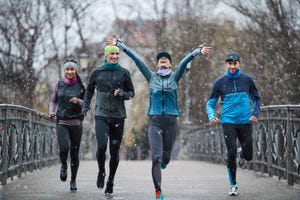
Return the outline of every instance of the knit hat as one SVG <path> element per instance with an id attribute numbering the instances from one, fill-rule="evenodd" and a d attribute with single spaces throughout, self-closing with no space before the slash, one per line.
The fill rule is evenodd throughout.
<path id="1" fill-rule="evenodd" d="M 167 52 L 161 52 L 157 54 L 157 62 L 161 57 L 165 57 L 169 59 L 170 63 L 172 62 L 170 54 Z"/>
<path id="2" fill-rule="evenodd" d="M 234 52 L 227 54 L 226 59 L 225 57 L 225 61 L 233 60 L 234 61 L 240 61 L 240 58 L 238 54 Z"/>
<path id="3" fill-rule="evenodd" d="M 71 60 L 73 59 L 69 60 L 66 60 L 64 63 L 63 70 L 64 70 L 68 67 L 73 67 L 78 73 L 79 69 L 79 66 L 76 60 Z"/>
<path id="4" fill-rule="evenodd" d="M 119 48 L 116 46 L 111 45 L 107 45 L 104 50 L 105 57 L 112 52 L 119 52 Z"/>

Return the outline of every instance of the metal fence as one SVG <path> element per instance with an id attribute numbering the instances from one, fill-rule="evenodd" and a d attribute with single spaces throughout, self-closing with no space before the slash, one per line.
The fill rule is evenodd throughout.
<path id="1" fill-rule="evenodd" d="M 1 154 L 0 163 L 0 180 L 3 185 L 7 183 L 7 179 L 9 178 L 13 179 L 14 176 L 20 177 L 22 173 L 31 172 L 34 170 L 39 169 L 43 167 L 52 165 L 57 163 L 58 159 L 58 147 L 55 127 L 55 123 L 50 121 L 48 116 L 25 107 L 6 104 L 0 104 L 0 156 Z"/>
<path id="2" fill-rule="evenodd" d="M 254 150 L 253 159 L 251 162 L 247 162 L 243 167 L 254 171 L 268 174 L 271 177 L 276 176 L 280 179 L 285 178 L 288 184 L 292 185 L 295 183 L 299 183 L 300 179 L 299 172 L 300 174 L 300 105 L 278 105 L 274 106 L 268 106 L 262 107 L 258 123 L 253 126 L 253 138 Z M 227 152 L 224 139 L 222 128 L 219 124 L 219 126 L 211 127 L 208 123 L 200 128 L 189 133 L 187 142 L 188 146 L 188 155 L 193 159 L 203 160 L 216 163 L 226 163 Z"/>
<path id="3" fill-rule="evenodd" d="M 31 172 L 40 168 L 58 163 L 58 149 L 56 133 L 56 124 L 48 119 L 48 116 L 25 107 L 0 103 L 0 180 L 3 185 L 7 183 L 7 179 L 15 176 L 20 177 L 22 173 Z M 246 162 L 244 167 L 262 173 L 266 173 L 270 176 L 278 176 L 279 179 L 284 178 L 291 185 L 295 183 L 299 183 L 300 177 L 300 105 L 280 105 L 278 106 L 268 106 L 262 107 L 259 122 L 254 125 L 253 132 L 254 152 L 252 162 Z M 187 141 L 188 149 L 188 153 L 191 159 L 203 160 L 216 163 L 226 163 L 226 156 L 227 152 L 221 126 L 212 127 L 208 124 L 196 130 L 189 133 Z"/>

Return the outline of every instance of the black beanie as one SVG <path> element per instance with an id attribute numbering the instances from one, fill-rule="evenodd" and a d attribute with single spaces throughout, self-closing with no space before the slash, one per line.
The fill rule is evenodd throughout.
<path id="1" fill-rule="evenodd" d="M 161 52 L 157 54 L 157 63 L 158 61 L 161 57 L 165 57 L 169 59 L 170 63 L 172 62 L 170 54 L 167 52 Z"/>

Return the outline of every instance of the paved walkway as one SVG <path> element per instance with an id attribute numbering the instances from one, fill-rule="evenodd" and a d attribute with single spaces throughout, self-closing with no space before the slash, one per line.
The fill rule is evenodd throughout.
<path id="1" fill-rule="evenodd" d="M 151 165 L 151 161 L 121 161 L 117 173 L 115 180 L 114 197 L 105 197 L 103 190 L 96 189 L 97 161 L 81 161 L 77 179 L 78 191 L 74 193 L 69 192 L 69 181 L 65 182 L 61 182 L 58 175 L 60 167 L 58 166 L 47 168 L 27 174 L 20 178 L 12 181 L 9 180 L 7 185 L 0 187 L 0 200 L 7 200 L 93 200 L 91 199 L 104 200 L 108 199 L 117 200 L 147 200 L 154 199 L 154 190 L 150 173 Z M 280 181 L 276 178 L 270 178 L 265 175 L 257 174 L 251 171 L 238 169 L 239 196 L 233 197 L 227 197 L 228 183 L 225 165 L 217 165 L 204 162 L 192 161 L 171 161 L 168 167 L 163 172 L 163 188 L 165 200 L 232 200 L 293 200 L 300 199 L 300 185 L 288 186 L 285 181 Z"/>

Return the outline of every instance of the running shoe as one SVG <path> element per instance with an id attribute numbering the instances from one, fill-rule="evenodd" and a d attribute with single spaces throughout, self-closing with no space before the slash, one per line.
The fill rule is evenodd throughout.
<path id="1" fill-rule="evenodd" d="M 106 185 L 105 194 L 105 195 L 112 196 L 113 194 L 113 184 L 114 186 L 113 182 L 109 181 L 108 181 Z"/>
<path id="2" fill-rule="evenodd" d="M 77 186 L 75 180 L 74 182 L 70 182 L 70 190 L 73 191 L 77 191 Z"/>
<path id="3" fill-rule="evenodd" d="M 156 190 L 155 195 L 155 200 L 163 200 L 164 198 L 162 193 L 161 190 Z"/>
<path id="4" fill-rule="evenodd" d="M 237 189 L 238 191 L 238 189 L 237 185 L 232 185 L 234 186 L 230 186 L 230 191 L 228 193 L 229 196 L 237 196 L 238 194 Z"/>
<path id="5" fill-rule="evenodd" d="M 245 162 L 245 161 L 241 156 L 242 152 L 242 148 L 240 146 L 237 150 L 237 159 L 239 167 L 242 168 L 244 166 Z"/>
<path id="6" fill-rule="evenodd" d="M 60 180 L 64 182 L 65 180 L 66 182 L 67 176 L 67 168 L 62 166 L 60 172 Z"/>
<path id="7" fill-rule="evenodd" d="M 104 186 L 105 173 L 99 171 L 98 174 L 97 180 L 96 184 L 99 189 L 102 189 Z"/>
<path id="8" fill-rule="evenodd" d="M 167 164 L 161 163 L 160 165 L 161 169 L 165 169 L 167 166 Z"/>

